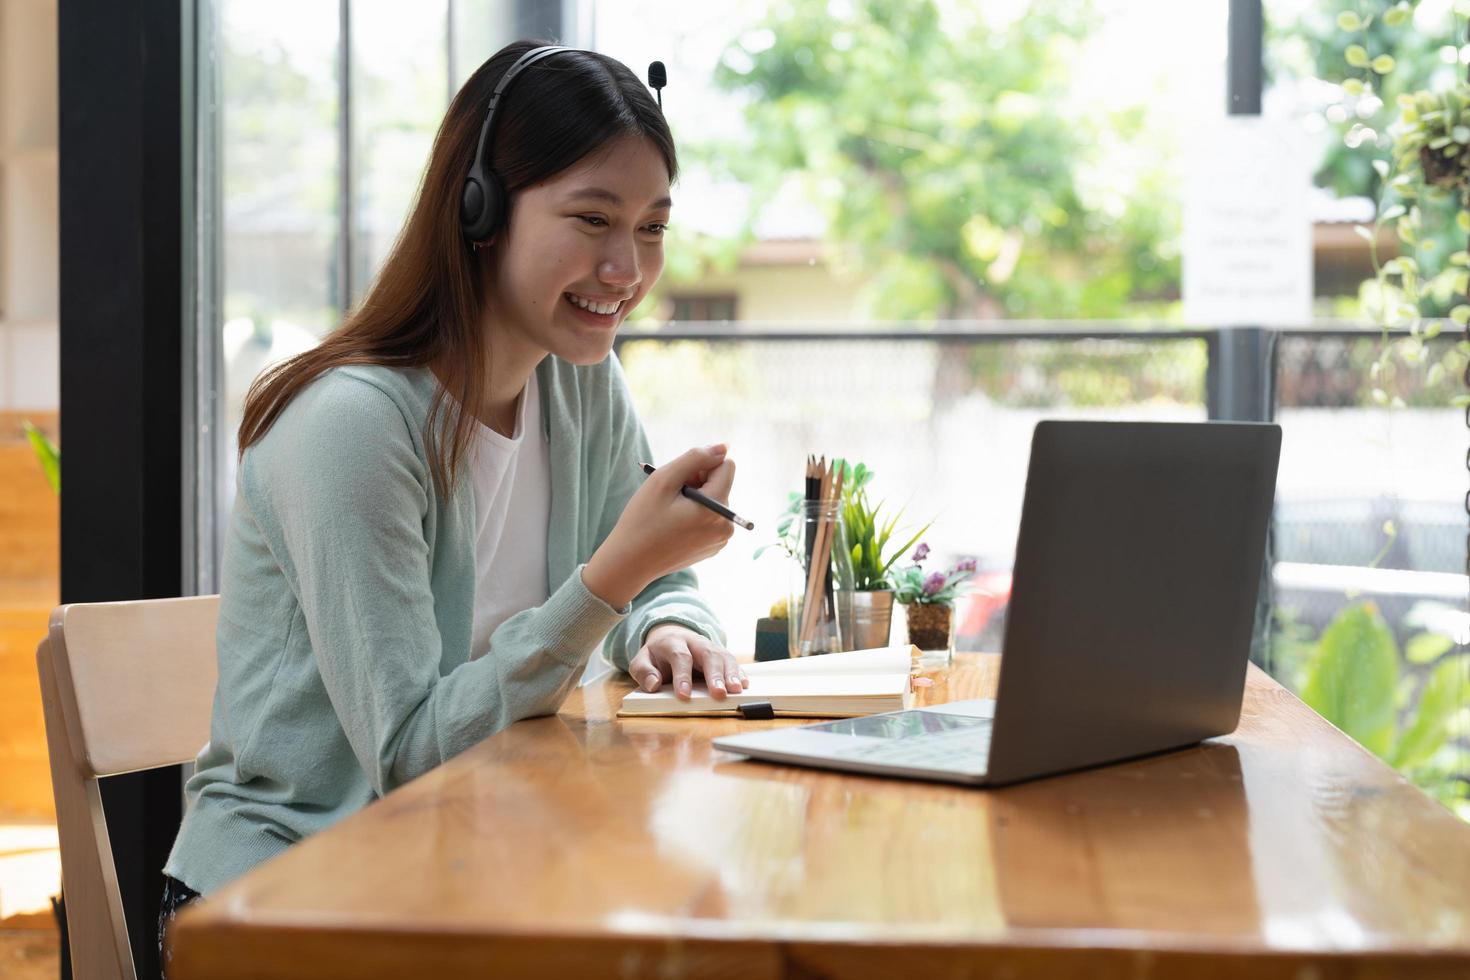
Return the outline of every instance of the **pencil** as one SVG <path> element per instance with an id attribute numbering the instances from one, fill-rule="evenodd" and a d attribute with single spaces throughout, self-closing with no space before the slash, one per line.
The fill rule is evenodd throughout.
<path id="1" fill-rule="evenodd" d="M 680 488 L 682 495 L 747 530 L 753 530 L 753 523 L 741 517 L 724 505 L 686 485 Z M 651 475 L 657 470 L 648 463 L 641 463 L 641 467 L 645 473 Z"/>

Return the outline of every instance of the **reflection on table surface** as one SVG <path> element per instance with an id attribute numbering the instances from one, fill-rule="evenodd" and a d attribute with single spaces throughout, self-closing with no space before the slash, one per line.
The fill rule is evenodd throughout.
<path id="1" fill-rule="evenodd" d="M 1470 829 L 1252 668 L 1239 731 L 1183 751 L 993 790 L 830 772 L 746 761 L 711 748 L 713 736 L 793 721 L 612 717 L 627 683 L 611 678 L 577 692 L 558 717 L 521 722 L 235 883 L 187 921 L 193 930 L 250 926 L 263 931 L 305 921 L 350 936 L 527 937 L 581 937 L 589 942 L 690 940 L 763 944 L 857 942 L 941 949 L 1131 948 L 1209 953 L 1438 952 L 1461 967 L 1470 961 Z M 919 691 L 920 703 L 992 696 L 997 658 L 970 654 Z"/>

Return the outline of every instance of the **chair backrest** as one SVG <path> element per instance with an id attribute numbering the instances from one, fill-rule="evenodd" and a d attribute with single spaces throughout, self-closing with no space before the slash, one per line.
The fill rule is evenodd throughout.
<path id="1" fill-rule="evenodd" d="M 192 761 L 208 739 L 216 671 L 215 642 L 218 596 L 65 605 L 52 612 L 48 637 L 38 647 L 37 658 L 57 815 L 72 962 L 77 977 L 136 979 L 97 777 Z"/>

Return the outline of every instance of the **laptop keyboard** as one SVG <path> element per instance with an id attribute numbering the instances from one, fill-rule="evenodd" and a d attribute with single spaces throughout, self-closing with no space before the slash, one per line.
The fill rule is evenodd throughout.
<path id="1" fill-rule="evenodd" d="M 844 757 L 869 762 L 907 767 L 962 771 L 979 773 L 987 770 L 991 728 L 988 721 L 953 733 L 931 734 L 844 747 L 837 753 Z"/>

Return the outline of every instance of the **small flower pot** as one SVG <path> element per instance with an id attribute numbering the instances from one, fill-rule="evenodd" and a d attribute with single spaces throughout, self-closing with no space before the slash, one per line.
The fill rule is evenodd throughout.
<path id="1" fill-rule="evenodd" d="M 916 603 L 906 605 L 908 638 L 910 643 L 921 651 L 922 659 L 925 664 L 948 666 L 952 661 L 954 650 L 955 607 L 951 604 L 939 603 Z"/>
<path id="2" fill-rule="evenodd" d="M 1425 182 L 1431 185 L 1447 189 L 1453 188 L 1465 182 L 1465 154 L 1463 149 L 1449 157 L 1445 157 L 1441 151 L 1423 147 L 1420 152 L 1420 163 Z"/>

